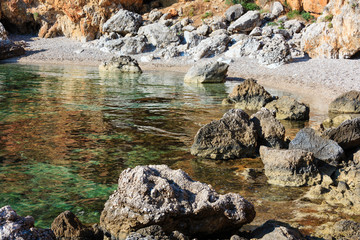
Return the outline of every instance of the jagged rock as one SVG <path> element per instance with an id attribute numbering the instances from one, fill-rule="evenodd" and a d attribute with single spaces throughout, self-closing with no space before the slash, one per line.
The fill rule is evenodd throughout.
<path id="1" fill-rule="evenodd" d="M 289 145 L 289 149 L 301 149 L 310 152 L 314 153 L 314 157 L 325 162 L 326 163 L 336 167 L 341 163 L 345 156 L 343 149 L 334 141 L 327 139 L 325 139 L 315 133 L 315 130 L 311 128 L 304 128 L 298 132 L 295 138 L 291 141 Z"/>
<path id="2" fill-rule="evenodd" d="M 117 12 L 117 13 L 104 23 L 103 28 L 102 28 L 104 32 L 109 32 L 107 33 L 115 32 L 120 34 L 124 36 L 125 35 L 129 33 L 133 33 L 133 34 L 137 33 L 138 30 L 142 23 L 142 16 L 136 13 L 131 12 L 127 10 L 121 9 Z"/>
<path id="3" fill-rule="evenodd" d="M 144 36 L 137 36 L 135 37 L 126 37 L 112 40 L 108 40 L 104 42 L 99 43 L 98 46 L 102 51 L 111 52 L 115 52 L 118 54 L 123 55 L 134 54 L 138 54 L 143 53 L 146 47 L 146 40 Z"/>
<path id="4" fill-rule="evenodd" d="M 203 24 L 197 28 L 196 33 L 200 35 L 205 36 L 209 33 L 210 29 L 210 27 L 208 25 L 204 24 Z"/>
<path id="5" fill-rule="evenodd" d="M 350 149 L 359 147 L 360 145 L 360 118 L 356 118 L 354 119 L 345 121 L 341 125 L 336 128 L 330 129 L 323 132 L 322 137 L 333 140 L 339 144 L 345 151 Z"/>
<path id="6" fill-rule="evenodd" d="M 261 36 L 262 34 L 262 29 L 260 27 L 256 27 L 250 32 L 249 36 Z"/>
<path id="7" fill-rule="evenodd" d="M 226 22 L 225 24 L 225 20 L 224 18 L 220 16 L 215 16 L 217 17 L 213 17 L 212 20 L 209 25 L 212 31 L 217 31 L 215 30 L 224 29 L 224 31 L 227 27 Z"/>
<path id="8" fill-rule="evenodd" d="M 355 118 L 359 117 L 359 115 L 341 114 L 342 115 L 338 115 L 332 118 L 327 118 L 327 119 L 323 121 L 322 125 L 326 128 L 335 128 L 337 127 L 345 121 L 347 120 L 351 120 Z"/>
<path id="9" fill-rule="evenodd" d="M 278 36 L 276 34 L 271 40 L 266 42 L 264 46 L 257 55 L 258 62 L 261 64 L 266 65 L 271 68 L 274 68 L 282 65 L 287 63 L 292 60 L 290 49 L 290 48 L 286 41 L 280 37 L 276 37 Z"/>
<path id="10" fill-rule="evenodd" d="M 260 156 L 263 163 L 264 164 L 265 174 L 267 177 L 270 184 L 278 185 L 283 186 L 303 186 L 308 185 L 310 186 L 319 183 L 321 180 L 321 176 L 315 164 L 313 153 L 298 149 L 286 150 L 271 149 L 262 145 L 260 148 Z"/>
<path id="11" fill-rule="evenodd" d="M 128 56 L 122 56 L 118 57 L 113 57 L 110 61 L 106 62 L 106 61 L 102 63 L 99 67 L 99 70 L 104 71 L 117 71 L 125 73 L 141 73 L 142 71 L 139 66 L 136 60 Z"/>
<path id="12" fill-rule="evenodd" d="M 231 32 L 249 32 L 255 28 L 255 27 L 259 26 L 261 22 L 260 15 L 259 11 L 249 11 L 243 15 L 229 26 L 228 31 Z"/>
<path id="13" fill-rule="evenodd" d="M 360 91 L 352 90 L 341 95 L 331 102 L 329 106 L 329 112 L 340 113 L 360 113 Z"/>
<path id="14" fill-rule="evenodd" d="M 0 60 L 6 59 L 23 55 L 25 54 L 25 50 L 22 46 L 11 41 L 7 39 L 8 40 L 0 40 Z"/>
<path id="15" fill-rule="evenodd" d="M 146 36 L 147 39 L 149 43 L 156 47 L 165 48 L 171 44 L 173 44 L 178 45 L 180 41 L 178 35 L 177 37 L 176 31 L 174 31 L 170 29 L 166 26 L 160 23 L 154 23 L 144 26 L 140 27 L 140 28 L 137 34 Z"/>
<path id="16" fill-rule="evenodd" d="M 153 9 L 149 14 L 149 19 L 150 21 L 155 22 L 155 21 L 160 19 L 162 16 L 163 15 L 162 12 L 161 12 L 157 9 Z"/>
<path id="17" fill-rule="evenodd" d="M 194 57 L 195 61 L 205 57 L 209 57 L 223 53 L 227 48 L 227 44 L 228 44 L 230 40 L 228 36 L 229 35 L 223 34 L 219 35 L 217 35 L 205 39 L 200 42 L 197 47 L 193 48 L 191 52 Z"/>
<path id="18" fill-rule="evenodd" d="M 198 64 L 191 67 L 185 76 L 184 79 L 185 82 L 206 83 L 220 83 L 225 82 L 225 79 L 227 75 L 227 71 L 229 67 L 229 64 L 221 62 L 215 61 L 217 62 L 211 62 L 204 64 Z"/>
<path id="19" fill-rule="evenodd" d="M 272 3 L 271 8 L 270 10 L 273 15 L 277 17 L 282 13 L 283 13 L 284 9 L 283 5 L 280 2 L 276 1 Z"/>
<path id="20" fill-rule="evenodd" d="M 355 240 L 360 239 L 360 223 L 354 221 L 348 220 L 340 220 L 334 224 L 332 223 L 327 223 L 320 226 L 320 230 L 317 230 L 317 235 L 323 237 L 323 239 L 328 239 Z"/>
<path id="21" fill-rule="evenodd" d="M 240 4 L 236 4 L 230 7 L 229 7 L 225 13 L 225 17 L 228 22 L 231 22 L 236 20 L 244 14 L 244 10 L 242 5 Z"/>
<path id="22" fill-rule="evenodd" d="M 56 238 L 52 231 L 48 229 L 42 229 L 34 227 L 34 218 L 31 216 L 22 217 L 17 214 L 10 206 L 5 206 L 0 209 L 0 239 L 5 240 L 31 240 L 35 239 L 48 240 L 55 240 Z"/>
<path id="23" fill-rule="evenodd" d="M 273 220 L 268 220 L 261 226 L 252 231 L 252 239 L 271 240 L 305 240 L 305 238 L 298 229 L 296 229 L 285 223 Z"/>
<path id="24" fill-rule="evenodd" d="M 239 158 L 247 156 L 252 156 L 255 154 L 257 146 L 257 134 L 254 125 L 254 123 L 249 120 L 249 116 L 241 109 L 231 109 L 219 120 L 213 121 L 199 129 L 195 137 L 194 142 L 191 148 L 191 154 L 204 158 L 219 159 L 225 160 L 230 159 Z"/>
<path id="25" fill-rule="evenodd" d="M 154 239 L 163 240 L 168 240 L 172 239 L 168 236 L 166 234 L 162 229 L 162 227 L 158 225 L 151 225 L 151 226 L 143 228 L 140 229 L 135 232 L 130 233 L 126 238 L 126 240 L 146 240 L 144 239 L 151 240 L 156 240 Z"/>
<path id="26" fill-rule="evenodd" d="M 283 96 L 276 100 L 275 100 L 269 103 L 265 106 L 267 109 L 276 111 L 276 118 L 282 120 L 308 120 L 309 118 L 309 114 L 310 110 L 308 106 L 304 104 L 299 102 L 292 98 L 288 96 Z"/>
<path id="27" fill-rule="evenodd" d="M 219 195 L 209 185 L 192 180 L 186 173 L 181 170 L 171 170 L 167 165 L 151 165 L 149 166 L 138 166 L 132 169 L 126 169 L 120 174 L 117 190 L 110 196 L 100 217 L 100 224 L 103 229 L 114 238 L 118 239 L 126 237 L 129 232 L 153 225 L 157 225 L 161 226 L 164 232 L 168 234 L 176 229 L 184 234 L 194 236 L 206 236 L 216 233 L 230 231 L 234 229 L 238 229 L 243 225 L 252 221 L 255 216 L 254 206 L 239 195 L 233 193 L 229 193 L 225 195 Z"/>
<path id="28" fill-rule="evenodd" d="M 256 58 L 259 51 L 263 46 L 263 42 L 256 38 L 251 36 L 250 37 L 246 36 L 242 36 L 234 45 L 230 47 L 228 51 L 225 54 L 225 56 L 233 58 L 235 58 L 247 56 L 251 58 Z"/>
<path id="29" fill-rule="evenodd" d="M 195 32 L 184 31 L 184 39 L 186 43 L 188 48 L 192 48 L 198 46 L 201 41 L 205 39 L 206 38 L 202 35 L 200 35 Z"/>
<path id="30" fill-rule="evenodd" d="M 285 136 L 285 129 L 283 125 L 275 118 L 274 113 L 270 112 L 267 108 L 263 108 L 256 113 L 252 115 L 250 120 L 253 122 L 258 135 L 258 144 L 274 148 L 284 148 L 286 145 L 284 140 Z"/>
<path id="31" fill-rule="evenodd" d="M 303 28 L 305 27 L 304 23 L 296 19 L 291 19 L 293 20 L 289 20 L 284 23 L 284 28 L 287 29 L 291 36 L 292 36 L 296 33 L 300 33 Z"/>
<path id="32" fill-rule="evenodd" d="M 231 104 L 236 103 L 236 108 L 246 109 L 251 110 L 257 110 L 261 109 L 264 105 L 273 100 L 273 97 L 265 90 L 263 86 L 259 85 L 254 79 L 246 79 L 244 82 L 234 87 L 232 91 L 227 98 L 223 100 L 223 104 Z"/>

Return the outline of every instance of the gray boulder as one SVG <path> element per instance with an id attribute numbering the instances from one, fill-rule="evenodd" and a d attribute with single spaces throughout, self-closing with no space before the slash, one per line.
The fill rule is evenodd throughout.
<path id="1" fill-rule="evenodd" d="M 184 39 L 186 43 L 188 48 L 192 48 L 198 46 L 201 41 L 205 39 L 206 38 L 202 35 L 200 35 L 195 32 L 184 31 Z"/>
<path id="2" fill-rule="evenodd" d="M 243 36 L 232 46 L 229 49 L 225 54 L 228 57 L 234 58 L 245 57 L 256 58 L 259 51 L 263 46 L 263 42 L 257 38 L 252 36 L 248 37 L 249 36 Z"/>
<path id="3" fill-rule="evenodd" d="M 149 20 L 152 22 L 154 22 L 158 20 L 163 16 L 162 12 L 161 12 L 157 9 L 153 9 L 149 14 Z"/>
<path id="4" fill-rule="evenodd" d="M 249 121 L 249 117 L 242 109 L 231 109 L 219 120 L 213 121 L 199 129 L 195 137 L 194 142 L 191 148 L 191 154 L 204 158 L 219 159 L 223 160 L 239 158 L 248 156 L 252 156 L 255 154 L 257 147 L 257 134 L 253 122 Z"/>
<path id="5" fill-rule="evenodd" d="M 236 20 L 244 14 L 244 10 L 242 5 L 240 4 L 236 4 L 230 7 L 229 7 L 225 13 L 225 17 L 228 22 L 231 22 Z"/>
<path id="6" fill-rule="evenodd" d="M 196 33 L 200 35 L 205 36 L 210 32 L 210 27 L 208 25 L 204 24 L 203 24 L 196 29 Z"/>
<path id="7" fill-rule="evenodd" d="M 309 114 L 310 110 L 308 106 L 295 100 L 295 99 L 288 96 L 283 96 L 276 100 L 275 100 L 269 103 L 265 106 L 267 109 L 276 111 L 276 118 L 282 120 L 308 120 L 309 118 Z"/>
<path id="8" fill-rule="evenodd" d="M 219 35 L 216 35 L 205 39 L 200 42 L 197 47 L 194 48 L 190 51 L 192 55 L 193 55 L 195 60 L 198 60 L 202 58 L 209 57 L 220 54 L 226 51 L 227 47 L 228 44 L 230 40 L 228 36 L 229 35 L 223 34 Z"/>
<path id="9" fill-rule="evenodd" d="M 291 19 L 293 20 L 289 20 L 284 23 L 284 28 L 287 29 L 291 36 L 292 36 L 296 33 L 300 33 L 303 28 L 305 27 L 304 23 L 296 19 Z"/>
<path id="10" fill-rule="evenodd" d="M 53 232 L 49 229 L 45 229 L 35 228 L 34 225 L 35 222 L 33 217 L 29 216 L 23 217 L 19 216 L 10 206 L 5 206 L 0 209 L 0 239 L 5 240 L 32 240 L 36 239 L 47 240 L 55 240 L 56 238 Z"/>
<path id="11" fill-rule="evenodd" d="M 191 67 L 185 76 L 184 79 L 185 82 L 206 83 L 220 83 L 225 82 L 225 80 L 229 66 L 229 64 L 221 62 L 215 61 L 217 62 L 211 62 L 204 64 L 198 64 Z"/>
<path id="12" fill-rule="evenodd" d="M 107 52 L 115 52 L 121 55 L 135 54 L 139 54 L 143 52 L 144 52 L 145 49 L 147 44 L 146 45 L 146 40 L 144 36 L 137 36 L 135 37 L 127 37 L 111 40 L 105 41 L 105 42 L 101 44 L 100 49 Z"/>
<path id="13" fill-rule="evenodd" d="M 301 149 L 310 152 L 314 153 L 314 157 L 324 162 L 333 166 L 337 167 L 344 158 L 345 154 L 342 148 L 334 141 L 327 139 L 325 139 L 315 133 L 315 130 L 311 128 L 304 128 L 298 132 L 295 138 L 291 141 L 289 145 L 289 149 Z"/>
<path id="14" fill-rule="evenodd" d="M 276 185 L 285 186 L 309 186 L 320 183 L 321 179 L 321 176 L 315 164 L 313 153 L 298 149 L 284 150 L 272 149 L 261 145 L 260 150 L 260 156 L 262 161 L 264 165 L 265 174 L 268 179 L 268 183 Z"/>
<path id="15" fill-rule="evenodd" d="M 25 50 L 22 44 L 17 43 L 10 41 L 12 40 L 6 39 L 8 40 L 0 40 L 0 60 L 9 59 L 7 58 L 17 57 L 25 54 Z"/>
<path id="16" fill-rule="evenodd" d="M 261 50 L 257 55 L 258 62 L 261 64 L 265 65 L 270 68 L 275 68 L 277 67 L 285 64 L 292 60 L 290 49 L 290 48 L 286 41 L 280 37 L 276 37 L 277 35 L 271 39 L 271 40 L 266 42 L 264 46 Z"/>
<path id="17" fill-rule="evenodd" d="M 282 13 L 284 12 L 284 8 L 282 4 L 280 2 L 276 1 L 272 3 L 271 8 L 270 10 L 272 14 L 276 17 L 277 17 Z"/>
<path id="18" fill-rule="evenodd" d="M 165 48 L 171 44 L 176 45 L 180 44 L 180 40 L 175 31 L 160 23 L 155 23 L 144 26 L 143 26 L 139 29 L 138 33 L 139 35 L 143 35 L 147 38 L 148 42 L 152 44 L 153 46 L 161 48 Z"/>
<path id="19" fill-rule="evenodd" d="M 261 20 L 259 11 L 248 11 L 247 13 L 243 15 L 229 26 L 228 31 L 231 32 L 249 32 L 253 30 L 253 29 L 261 24 Z"/>
<path id="20" fill-rule="evenodd" d="M 329 106 L 329 112 L 340 113 L 360 113 L 360 91 L 352 90 L 341 95 L 331 102 Z"/>
<path id="21" fill-rule="evenodd" d="M 264 223 L 264 224 L 252 231 L 252 239 L 271 240 L 304 240 L 306 239 L 301 233 L 298 229 L 296 229 L 285 223 L 273 220 L 269 220 Z"/>
<path id="22" fill-rule="evenodd" d="M 124 238 L 131 232 L 153 225 L 157 225 L 161 226 L 164 232 L 168 233 L 177 230 L 187 235 L 196 236 L 205 236 L 226 231 L 236 230 L 245 224 L 251 222 L 255 216 L 255 211 L 253 205 L 239 195 L 233 193 L 229 193 L 225 195 L 220 195 L 215 192 L 211 186 L 192 180 L 186 173 L 181 170 L 171 170 L 167 165 L 151 165 L 149 166 L 138 166 L 132 169 L 127 169 L 122 172 L 119 177 L 117 190 L 109 197 L 101 214 L 100 221 L 100 226 L 110 235 L 115 239 Z"/>
<path id="23" fill-rule="evenodd" d="M 118 57 L 113 57 L 110 61 L 106 61 L 101 64 L 100 63 L 99 70 L 102 71 L 118 71 L 124 73 L 142 73 L 142 71 L 138 64 L 138 62 L 134 59 L 129 56 L 122 56 Z"/>
<path id="24" fill-rule="evenodd" d="M 136 34 L 138 30 L 142 23 L 142 16 L 138 14 L 124 9 L 120 9 L 117 13 L 104 23 L 103 28 L 103 32 L 109 32 L 107 33 L 115 32 L 120 34 L 124 36 L 125 35 L 129 33 Z"/>
<path id="25" fill-rule="evenodd" d="M 210 27 L 212 31 L 217 31 L 215 30 L 224 29 L 224 31 L 227 27 L 226 22 L 224 21 L 226 21 L 223 17 L 217 16 L 215 18 L 214 16 L 209 24 Z"/>

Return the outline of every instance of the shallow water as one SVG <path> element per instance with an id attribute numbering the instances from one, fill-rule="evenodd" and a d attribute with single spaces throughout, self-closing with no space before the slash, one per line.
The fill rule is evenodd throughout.
<path id="1" fill-rule="evenodd" d="M 315 223 L 296 218 L 298 212 L 302 212 L 307 208 L 294 201 L 305 192 L 307 188 L 291 188 L 271 186 L 266 183 L 266 178 L 261 171 L 252 178 L 245 178 L 243 174 L 245 168 L 262 168 L 261 159 L 241 159 L 222 162 L 199 159 L 189 154 L 189 149 L 197 130 L 204 124 L 221 117 L 229 108 L 221 105 L 221 101 L 238 82 L 228 82 L 224 84 L 198 85 L 184 84 L 182 73 L 160 72 L 148 72 L 141 75 L 99 74 L 97 68 L 64 66 L 62 67 L 7 64 L 0 66 L 0 206 L 10 205 L 21 215 L 33 215 L 37 226 L 49 227 L 53 219 L 63 210 L 71 210 L 86 223 L 98 222 L 103 205 L 110 194 L 116 187 L 118 176 L 123 169 L 146 164 L 166 164 L 173 168 L 182 168 L 194 179 L 211 184 L 219 193 L 234 192 L 240 193 L 256 205 L 257 217 L 253 224 L 259 224 L 268 219 L 282 220 L 305 226 L 319 225 L 322 220 L 315 220 Z M 287 129 L 287 135 L 293 137 L 300 128 L 309 125 L 316 125 L 327 117 L 322 114 L 313 113 L 309 122 L 283 122 Z M 288 93 L 268 89 L 272 94 L 281 95 Z"/>

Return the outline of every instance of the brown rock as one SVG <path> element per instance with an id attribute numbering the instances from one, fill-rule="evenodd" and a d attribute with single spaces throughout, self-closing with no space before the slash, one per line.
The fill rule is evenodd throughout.
<path id="1" fill-rule="evenodd" d="M 342 113 L 360 113 L 360 91 L 353 90 L 343 94 L 330 103 L 329 108 L 329 112 Z"/>

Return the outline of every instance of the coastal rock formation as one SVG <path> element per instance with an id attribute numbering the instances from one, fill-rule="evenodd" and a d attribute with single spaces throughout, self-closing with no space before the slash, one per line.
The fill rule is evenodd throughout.
<path id="1" fill-rule="evenodd" d="M 20 56 L 25 54 L 25 49 L 19 44 L 13 42 L 8 39 L 6 30 L 5 29 L 1 22 L 0 23 L 0 60 L 2 60 L 14 57 Z"/>
<path id="2" fill-rule="evenodd" d="M 288 44 L 282 35 L 276 34 L 275 35 L 272 39 L 271 39 L 267 41 L 257 56 L 258 62 L 261 64 L 266 65 L 271 68 L 275 68 L 277 67 L 285 64 L 292 60 L 290 49 L 289 45 Z"/>
<path id="3" fill-rule="evenodd" d="M 108 20 L 104 23 L 102 28 L 104 33 L 105 32 L 111 33 L 113 32 L 118 33 L 124 36 L 129 33 L 135 34 L 138 30 L 142 24 L 142 16 L 136 13 L 131 12 L 127 10 L 121 9 L 119 11 Z"/>
<path id="4" fill-rule="evenodd" d="M 144 35 L 147 39 L 149 43 L 156 47 L 165 48 L 168 46 L 172 44 L 177 45 L 181 42 L 175 31 L 160 23 L 154 23 L 144 26 L 143 26 L 139 29 L 138 34 L 140 35 Z"/>
<path id="5" fill-rule="evenodd" d="M 348 114 L 340 114 L 342 115 L 338 115 L 332 118 L 328 118 L 322 122 L 323 127 L 328 128 L 335 128 L 337 127 L 344 122 L 348 120 L 351 120 L 359 116 L 358 114 L 354 115 Z"/>
<path id="6" fill-rule="evenodd" d="M 319 236 L 323 237 L 323 239 L 347 239 L 351 240 L 360 239 L 360 223 L 354 221 L 348 220 L 340 220 L 334 224 L 332 223 L 328 223 L 321 226 L 321 231 L 317 230 Z"/>
<path id="7" fill-rule="evenodd" d="M 137 36 L 135 37 L 125 37 L 112 40 L 110 40 L 106 38 L 101 38 L 97 45 L 98 48 L 105 52 L 116 52 L 121 55 L 135 54 L 139 54 L 145 51 L 147 44 L 147 42 L 144 36 Z"/>
<path id="8" fill-rule="evenodd" d="M 289 225 L 288 224 L 273 220 L 269 220 L 264 223 L 264 224 L 252 231 L 252 239 L 271 240 L 305 240 L 305 239 L 298 229 L 293 228 Z"/>
<path id="9" fill-rule="evenodd" d="M 244 10 L 242 5 L 240 4 L 235 4 L 227 9 L 225 13 L 225 17 L 228 22 L 231 22 L 236 20 L 244 14 Z"/>
<path id="10" fill-rule="evenodd" d="M 329 0 L 279 0 L 283 3 L 287 5 L 293 10 L 304 11 L 309 12 L 315 15 L 321 15 L 325 7 L 329 2 Z M 263 0 L 257 0 L 260 2 Z"/>
<path id="11" fill-rule="evenodd" d="M 230 159 L 239 158 L 247 156 L 252 156 L 255 154 L 257 146 L 257 133 L 254 126 L 254 123 L 249 120 L 249 116 L 241 109 L 232 109 L 225 113 L 224 115 L 220 120 L 214 121 L 200 128 L 195 137 L 194 142 L 191 148 L 191 154 L 204 158 L 219 159 L 225 160 Z"/>
<path id="12" fill-rule="evenodd" d="M 227 34 L 221 34 L 213 36 L 212 36 L 203 40 L 199 43 L 197 47 L 191 49 L 190 54 L 193 55 L 195 60 L 198 60 L 202 58 L 209 57 L 220 54 L 226 51 L 228 43 L 229 43 L 230 39 Z"/>
<path id="13" fill-rule="evenodd" d="M 7 34 L 7 32 L 4 27 L 2 23 L 0 21 L 0 40 L 4 40 L 8 39 Z"/>
<path id="14" fill-rule="evenodd" d="M 117 71 L 125 73 L 142 73 L 142 71 L 138 64 L 138 62 L 134 59 L 128 56 L 122 56 L 118 57 L 113 57 L 110 61 L 106 61 L 102 63 L 99 67 L 99 70 L 104 71 Z"/>
<path id="15" fill-rule="evenodd" d="M 256 113 L 252 115 L 250 121 L 253 122 L 258 135 L 258 144 L 273 148 L 284 148 L 286 144 L 284 140 L 285 136 L 285 129 L 283 125 L 275 118 L 274 113 L 265 108 L 263 108 Z"/>
<path id="16" fill-rule="evenodd" d="M 331 102 L 329 106 L 329 112 L 340 113 L 360 113 L 360 91 L 352 90 L 341 95 Z"/>
<path id="17" fill-rule="evenodd" d="M 234 88 L 227 98 L 223 100 L 223 104 L 231 104 L 236 103 L 235 107 L 240 109 L 257 110 L 261 109 L 265 105 L 273 100 L 273 97 L 265 90 L 263 86 L 259 85 L 256 80 L 252 79 L 246 79 L 244 82 L 234 87 Z"/>
<path id="18" fill-rule="evenodd" d="M 259 11 L 249 11 L 243 15 L 229 26 L 228 29 L 229 32 L 249 32 L 261 24 L 260 14 Z"/>
<path id="19" fill-rule="evenodd" d="M 229 64 L 221 62 L 215 61 L 217 62 L 211 62 L 204 64 L 198 64 L 191 67 L 185 76 L 184 79 L 185 82 L 202 83 L 220 83 L 225 82 L 225 80 L 229 66 Z"/>
<path id="20" fill-rule="evenodd" d="M 168 233 L 177 230 L 187 235 L 194 236 L 205 236 L 217 233 L 238 229 L 245 224 L 251 222 L 255 216 L 255 211 L 253 205 L 239 195 L 232 193 L 221 195 L 217 194 L 209 185 L 192 180 L 186 173 L 181 170 L 171 170 L 167 165 L 151 165 L 149 166 L 138 166 L 132 169 L 126 169 L 120 175 L 117 189 L 109 198 L 101 215 L 100 222 L 101 227 L 114 238 L 123 238 L 131 232 L 148 226 L 155 225 L 161 226 L 164 232 Z"/>
<path id="21" fill-rule="evenodd" d="M 314 153 L 315 158 L 333 166 L 337 167 L 344 158 L 345 154 L 342 148 L 334 141 L 327 139 L 321 137 L 316 134 L 314 129 L 310 128 L 304 128 L 297 133 L 295 138 L 291 141 L 289 145 L 289 149 L 301 149 L 310 152 Z"/>
<path id="22" fill-rule="evenodd" d="M 265 106 L 267 109 L 276 111 L 276 118 L 282 120 L 308 120 L 309 116 L 310 110 L 308 106 L 295 100 L 295 99 L 288 96 L 283 96 L 276 100 L 275 100 L 269 103 Z"/>
<path id="23" fill-rule="evenodd" d="M 0 209 L 0 239 L 19 239 L 29 240 L 33 239 L 50 240 L 55 240 L 56 238 L 52 231 L 48 229 L 43 229 L 35 228 L 34 225 L 35 222 L 33 217 L 29 216 L 23 217 L 19 216 L 10 206 L 5 206 Z"/>
<path id="24" fill-rule="evenodd" d="M 321 176 L 315 164 L 313 153 L 298 149 L 284 150 L 272 149 L 261 145 L 260 150 L 260 155 L 261 159 L 264 164 L 265 174 L 267 177 L 270 184 L 278 185 L 283 186 L 298 186 L 313 185 L 319 183 L 321 180 Z"/>

